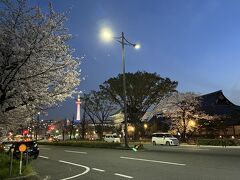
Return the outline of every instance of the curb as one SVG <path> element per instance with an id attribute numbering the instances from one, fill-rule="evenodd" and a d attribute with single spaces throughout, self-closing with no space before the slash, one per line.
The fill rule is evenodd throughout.
<path id="1" fill-rule="evenodd" d="M 8 178 L 5 180 L 40 180 L 41 178 L 36 174 L 38 173 L 34 173 L 24 176 L 18 176 L 16 177 Z"/>

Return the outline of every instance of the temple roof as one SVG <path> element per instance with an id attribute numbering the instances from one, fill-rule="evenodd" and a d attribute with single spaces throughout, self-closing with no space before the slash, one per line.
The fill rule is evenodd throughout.
<path id="1" fill-rule="evenodd" d="M 222 115 L 227 117 L 225 119 L 228 125 L 236 124 L 240 124 L 240 106 L 236 105 L 226 98 L 221 90 L 214 92 L 200 96 L 202 109 L 206 114 L 213 115 Z"/>

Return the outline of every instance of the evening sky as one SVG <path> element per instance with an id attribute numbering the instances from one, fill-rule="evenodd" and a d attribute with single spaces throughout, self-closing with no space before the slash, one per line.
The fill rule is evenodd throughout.
<path id="1" fill-rule="evenodd" d="M 131 72 L 142 71 L 155 72 L 163 77 L 168 77 L 179 82 L 178 89 L 181 93 L 189 91 L 204 94 L 219 90 L 222 90 L 226 97 L 236 104 L 240 104 L 240 63 L 239 59 L 240 55 L 240 1 L 234 0 L 229 1 L 227 0 L 167 0 L 52 0 L 53 6 L 56 11 L 69 11 L 68 18 L 66 26 L 74 37 L 69 43 L 75 50 L 74 55 L 82 58 L 81 69 L 81 84 L 78 88 L 78 91 L 88 92 L 91 90 L 98 90 L 98 86 L 106 80 L 117 75 L 122 72 L 121 55 L 121 45 L 116 42 L 106 44 L 99 39 L 99 32 L 102 27 L 107 26 L 113 29 L 115 36 L 120 36 L 122 30 L 125 34 L 127 39 L 132 42 L 141 42 L 141 50 L 136 50 L 130 47 L 126 47 L 126 71 Z M 52 118 L 60 119 L 71 118 L 76 112 L 76 107 L 74 99 L 69 99 L 65 102 L 60 107 L 50 111 L 47 119 Z M 31 4 L 39 5 L 46 10 L 49 1 L 45 0 L 32 0 Z"/>

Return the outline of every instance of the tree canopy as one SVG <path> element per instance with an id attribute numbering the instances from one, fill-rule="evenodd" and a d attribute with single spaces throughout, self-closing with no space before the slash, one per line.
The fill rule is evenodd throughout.
<path id="1" fill-rule="evenodd" d="M 143 72 L 139 71 L 135 73 L 126 73 L 126 95 L 127 113 L 127 117 L 129 118 L 128 122 L 135 124 L 135 126 L 139 126 L 142 122 L 140 120 L 147 110 L 153 105 L 157 103 L 166 95 L 170 93 L 175 91 L 178 84 L 176 81 L 172 81 L 168 78 L 163 78 L 159 75 L 155 73 Z M 107 94 L 110 99 L 116 103 L 123 109 L 123 102 L 124 98 L 123 93 L 123 76 L 124 75 L 120 74 L 116 77 L 110 78 L 101 85 L 100 84 L 100 89 L 106 94 Z"/>
<path id="2" fill-rule="evenodd" d="M 28 7 L 26 0 L 19 0 L 17 1 L 1 1 L 0 6 L 0 79 L 0 115 L 1 123 L 12 122 L 14 118 L 18 121 L 19 119 L 29 117 L 37 111 L 46 109 L 58 104 L 74 93 L 74 89 L 79 83 L 78 59 L 72 56 L 73 51 L 66 43 L 71 37 L 64 26 L 64 22 L 66 21 L 66 17 L 64 13 L 59 13 L 55 12 L 50 4 L 47 12 L 43 13 L 39 7 Z M 20 116 L 22 114 L 25 116 Z"/>

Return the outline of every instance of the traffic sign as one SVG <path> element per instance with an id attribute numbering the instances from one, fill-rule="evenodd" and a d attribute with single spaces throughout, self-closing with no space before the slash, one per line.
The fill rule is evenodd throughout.
<path id="1" fill-rule="evenodd" d="M 19 147 L 19 151 L 22 152 L 26 151 L 27 147 L 25 144 L 21 144 Z"/>

